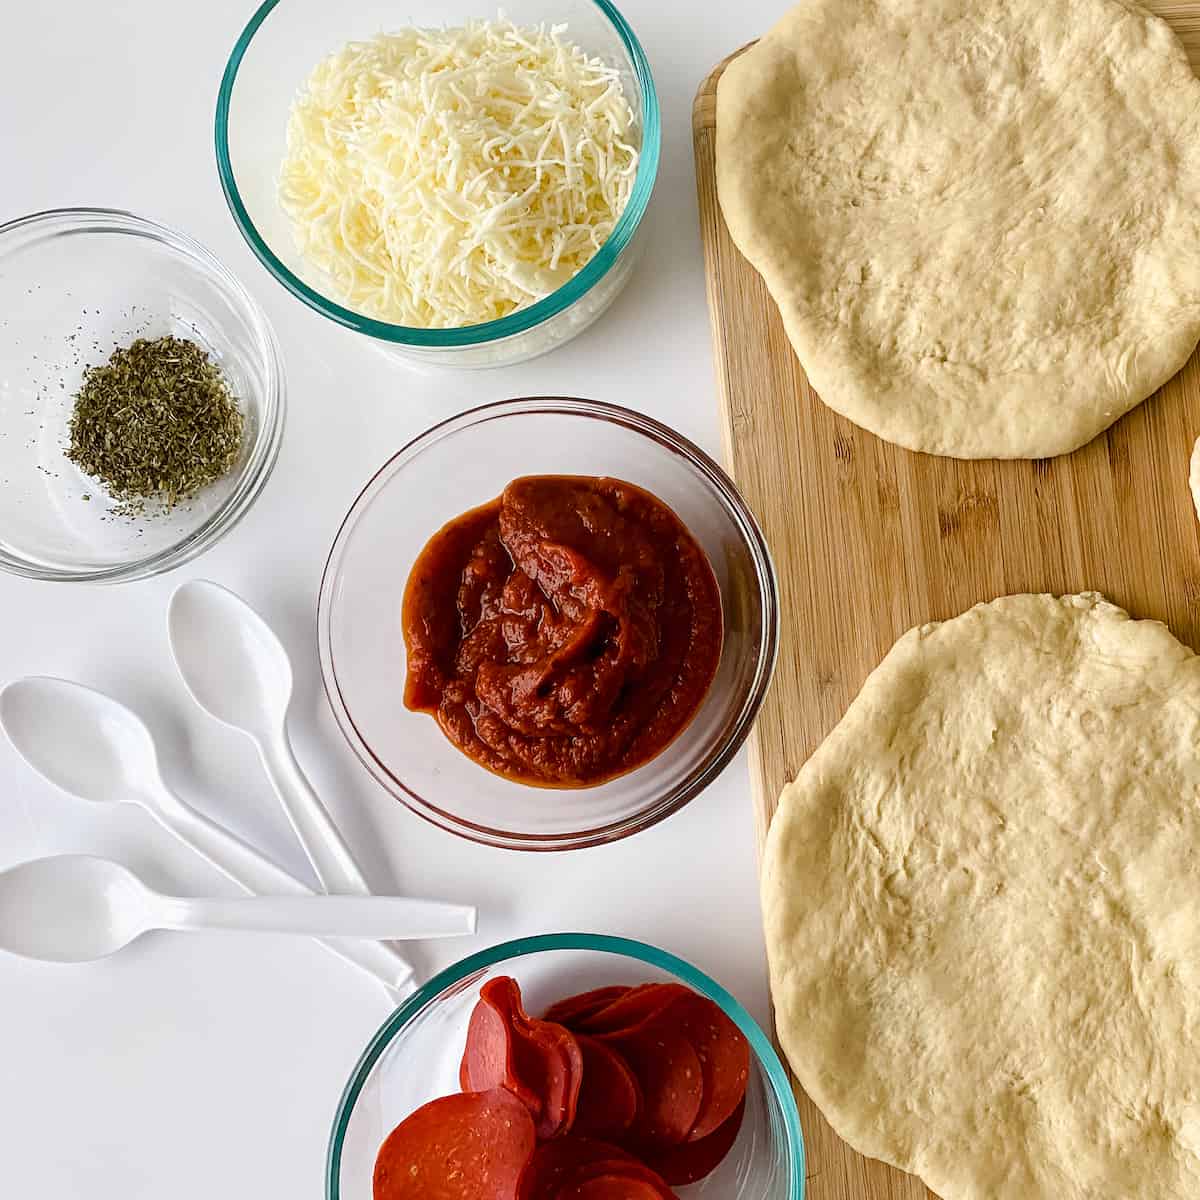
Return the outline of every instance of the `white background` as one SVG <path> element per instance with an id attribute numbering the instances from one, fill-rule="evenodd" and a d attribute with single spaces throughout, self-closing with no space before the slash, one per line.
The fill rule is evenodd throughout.
<path id="1" fill-rule="evenodd" d="M 299 756 L 379 889 L 474 901 L 482 912 L 479 938 L 421 949 L 425 972 L 499 939 L 536 932 L 575 929 L 631 935 L 669 948 L 710 972 L 764 1019 L 766 983 L 755 883 L 751 806 L 744 755 L 710 790 L 666 823 L 614 846 L 570 854 L 529 856 L 478 847 L 428 826 L 382 792 L 359 767 L 328 715 L 316 662 L 314 609 L 321 568 L 338 524 L 363 483 L 392 452 L 435 420 L 484 401 L 529 394 L 573 394 L 623 403 L 658 416 L 719 456 L 715 395 L 694 190 L 689 109 L 698 83 L 724 55 L 763 31 L 785 7 L 782 0 L 698 4 L 693 0 L 621 0 L 654 68 L 664 115 L 664 164 L 647 220 L 647 253 L 626 293 L 591 331 L 549 356 L 509 370 L 425 377 L 409 374 L 285 294 L 255 261 L 236 231 L 219 190 L 212 148 L 214 98 L 226 57 L 254 5 L 247 0 L 74 0 L 57 3 L 5 1 L 0 39 L 0 220 L 47 208 L 89 204 L 127 208 L 191 232 L 241 277 L 275 323 L 286 363 L 290 412 L 278 467 L 263 496 L 235 531 L 199 561 L 159 579 L 107 589 L 0 579 L 0 679 L 41 672 L 75 678 L 108 691 L 141 713 L 162 745 L 166 776 L 185 795 L 298 872 L 306 868 L 261 775 L 250 744 L 194 709 L 169 663 L 163 619 L 168 594 L 187 577 L 209 576 L 245 595 L 276 627 L 294 657 L 298 690 L 293 722 Z M 0 954 L 0 1194 L 32 1200 L 251 1197 L 319 1200 L 329 1123 L 348 1071 L 389 1009 L 381 991 L 312 943 L 157 934 L 110 961 L 75 968 L 32 964 Z M 45 786 L 5 743 L 0 744 L 0 865 L 57 852 L 95 852 L 126 861 L 157 887 L 202 895 L 228 886 L 132 808 L 96 811 Z"/>

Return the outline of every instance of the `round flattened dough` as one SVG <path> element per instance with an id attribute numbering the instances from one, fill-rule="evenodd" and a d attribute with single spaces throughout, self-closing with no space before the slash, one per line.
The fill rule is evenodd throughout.
<path id="1" fill-rule="evenodd" d="M 912 630 L 898 641 L 834 730 L 783 794 L 766 847 L 763 883 L 764 918 L 780 1040 L 797 1076 L 841 1136 L 862 1152 L 914 1172 L 945 1200 L 1094 1200 L 1098 1197 L 1196 1200 L 1200 1185 L 1200 660 L 1157 622 L 1137 621 L 1094 594 L 1074 597 L 1015 596 L 980 605 L 953 620 Z"/>
<path id="2" fill-rule="evenodd" d="M 907 448 L 965 458 L 1047 457 L 1078 448 L 1163 384 L 1184 365 L 1200 337 L 1200 84 L 1166 23 L 1125 0 L 805 0 L 756 45 L 731 63 L 719 81 L 716 134 L 718 191 L 728 228 L 743 254 L 764 275 L 809 381 L 827 404 L 861 426 Z"/>

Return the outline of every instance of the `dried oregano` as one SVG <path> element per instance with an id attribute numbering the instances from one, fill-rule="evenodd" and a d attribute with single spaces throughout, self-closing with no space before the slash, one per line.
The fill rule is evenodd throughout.
<path id="1" fill-rule="evenodd" d="M 240 455 L 244 425 L 243 414 L 230 393 L 222 373 L 201 347 L 186 339 L 168 336 L 155 339 L 140 338 L 127 347 L 116 349 L 105 363 L 86 368 L 70 422 L 67 457 L 88 475 L 100 481 L 113 498 L 134 509 L 149 499 L 171 508 L 233 469 Z"/>

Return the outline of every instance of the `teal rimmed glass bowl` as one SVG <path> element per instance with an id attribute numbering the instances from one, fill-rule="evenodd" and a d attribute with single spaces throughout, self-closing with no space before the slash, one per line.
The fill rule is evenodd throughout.
<path id="1" fill-rule="evenodd" d="M 496 975 L 510 975 L 519 981 L 529 1011 L 535 1013 L 567 995 L 605 985 L 675 980 L 714 1000 L 747 1036 L 752 1054 L 746 1113 L 737 1141 L 723 1163 L 702 1182 L 676 1189 L 683 1200 L 804 1200 L 805 1156 L 798 1113 L 786 1072 L 765 1034 L 731 994 L 694 966 L 665 951 L 637 941 L 602 935 L 560 933 L 512 940 L 466 958 L 433 978 L 398 1008 L 367 1046 L 345 1089 L 336 1114 L 327 1157 L 326 1200 L 372 1200 L 372 1172 L 378 1150 L 389 1131 L 424 1102 L 458 1090 L 458 1071 L 469 1017 L 483 982 Z"/>
<path id="2" fill-rule="evenodd" d="M 399 8 L 390 0 L 353 0 L 341 5 L 324 0 L 265 0 L 242 32 L 227 63 L 220 86 L 215 121 L 216 157 L 223 191 L 239 229 L 263 265 L 291 293 L 327 318 L 369 337 L 404 358 L 426 365 L 476 368 L 510 364 L 544 353 L 580 333 L 606 309 L 628 280 L 637 257 L 637 233 L 653 189 L 659 165 L 661 134 L 660 110 L 649 63 L 631 28 L 609 0 L 411 0 Z M 284 156 L 288 115 L 293 99 L 316 64 L 346 43 L 405 26 L 458 26 L 473 18 L 495 18 L 500 9 L 517 25 L 566 24 L 566 37 L 617 69 L 636 117 L 641 157 L 631 197 L 610 238 L 579 273 L 551 295 L 500 320 L 453 329 L 415 328 L 378 321 L 344 306 L 331 293 L 321 272 L 307 264 L 294 245 L 289 223 L 277 200 L 278 170 Z"/>

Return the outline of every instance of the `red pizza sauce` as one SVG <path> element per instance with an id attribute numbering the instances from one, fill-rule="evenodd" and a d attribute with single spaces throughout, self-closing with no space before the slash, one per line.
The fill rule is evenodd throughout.
<path id="1" fill-rule="evenodd" d="M 497 500 L 464 514 L 438 532 L 420 554 L 408 581 L 402 609 L 408 659 L 405 705 L 435 715 L 446 736 L 462 751 L 494 773 L 525 783 L 554 787 L 591 786 L 638 767 L 662 751 L 691 720 L 711 685 L 721 653 L 722 619 L 718 585 L 706 555 L 673 511 L 651 494 L 624 481 L 578 476 L 529 476 L 512 481 Z"/>

